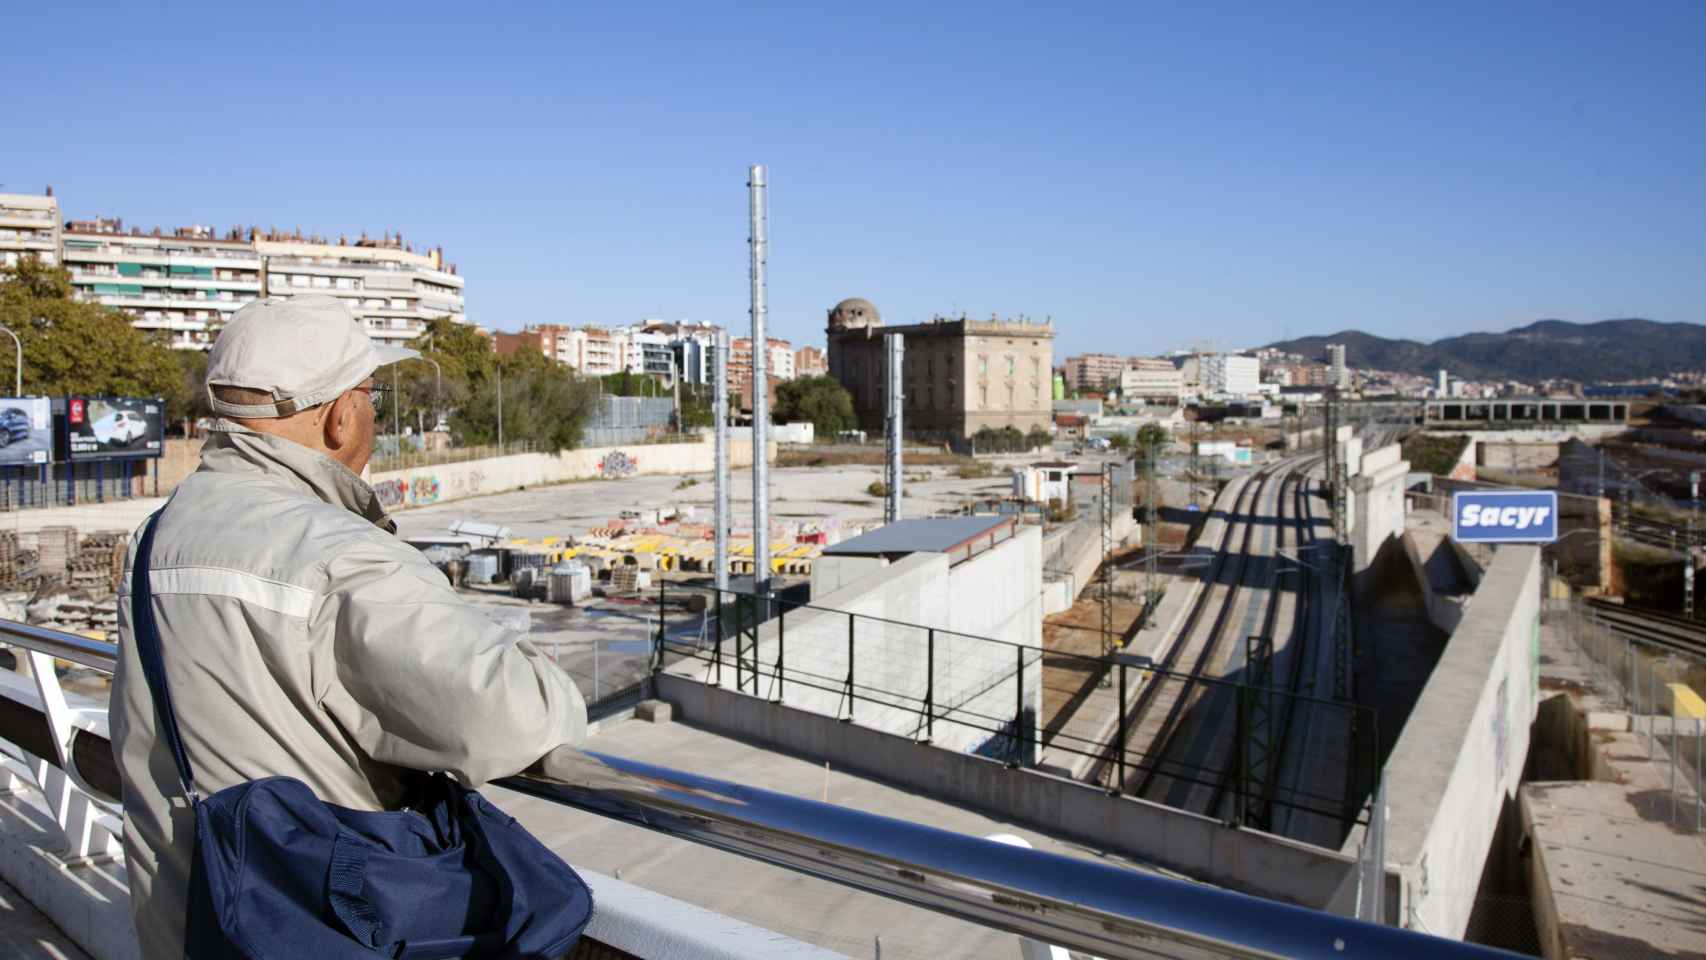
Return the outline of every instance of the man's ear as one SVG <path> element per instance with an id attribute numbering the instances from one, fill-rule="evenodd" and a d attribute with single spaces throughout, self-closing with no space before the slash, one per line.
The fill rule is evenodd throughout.
<path id="1" fill-rule="evenodd" d="M 353 392 L 346 392 L 329 405 L 323 427 L 323 437 L 328 450 L 335 452 L 343 449 L 354 439 L 355 413 L 353 406 Z"/>

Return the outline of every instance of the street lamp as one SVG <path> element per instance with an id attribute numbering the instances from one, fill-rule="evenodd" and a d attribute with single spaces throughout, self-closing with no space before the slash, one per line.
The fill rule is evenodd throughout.
<path id="1" fill-rule="evenodd" d="M 421 359 L 433 366 L 435 370 L 435 392 L 434 396 L 435 426 L 435 431 L 442 416 L 441 398 L 442 386 L 442 372 L 438 363 L 430 358 L 422 356 Z"/>
<path id="2" fill-rule="evenodd" d="M 22 397 L 21 379 L 22 365 L 22 357 L 21 342 L 14 332 L 0 325 L 0 331 L 4 332 L 13 339 L 16 349 L 15 387 L 14 396 Z"/>

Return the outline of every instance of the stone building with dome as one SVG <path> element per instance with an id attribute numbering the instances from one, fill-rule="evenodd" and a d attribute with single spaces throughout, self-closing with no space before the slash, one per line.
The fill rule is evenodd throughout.
<path id="1" fill-rule="evenodd" d="M 828 372 L 850 391 L 861 429 L 879 434 L 884 428 L 886 374 L 883 335 L 897 332 L 905 337 L 903 420 L 907 436 L 921 440 L 959 443 L 984 428 L 1051 429 L 1052 399 L 1052 323 L 935 318 L 925 323 L 887 327 L 875 306 L 868 300 L 851 297 L 828 310 Z"/>

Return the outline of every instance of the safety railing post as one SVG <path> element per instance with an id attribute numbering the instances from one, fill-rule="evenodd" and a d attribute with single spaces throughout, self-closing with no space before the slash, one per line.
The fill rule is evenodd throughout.
<path id="1" fill-rule="evenodd" d="M 848 659 L 847 691 L 848 713 L 844 719 L 850 723 L 854 718 L 855 696 L 855 648 L 856 614 L 848 613 L 848 633 L 847 637 Z"/>
<path id="2" fill-rule="evenodd" d="M 723 657 L 723 646 L 725 638 L 724 621 L 724 598 L 722 589 L 717 589 L 716 594 L 715 606 L 716 612 L 716 641 L 713 652 L 715 676 L 714 686 L 720 687 Z"/>
<path id="3" fill-rule="evenodd" d="M 786 603 L 779 600 L 777 606 L 778 618 L 778 648 L 775 669 L 774 687 L 775 695 L 773 702 L 779 704 L 783 702 L 784 665 L 785 645 L 785 623 Z"/>
<path id="4" fill-rule="evenodd" d="M 1127 716 L 1126 712 L 1127 694 L 1127 665 L 1122 661 L 1118 666 L 1118 696 L 1117 719 L 1118 725 L 1116 749 L 1116 757 L 1117 779 L 1112 792 L 1117 794 L 1123 791 L 1126 780 L 1126 770 Z"/>
<path id="5" fill-rule="evenodd" d="M 666 598 L 666 582 L 660 569 L 659 574 L 658 629 L 654 650 L 652 672 L 655 674 L 661 671 L 664 657 L 664 646 L 666 634 L 665 608 Z"/>
<path id="6" fill-rule="evenodd" d="M 1655 740 L 1657 708 L 1656 679 L 1656 657 L 1649 656 L 1649 688 L 1648 709 L 1648 759 L 1652 760 L 1655 750 Z"/>
<path id="7" fill-rule="evenodd" d="M 934 672 L 935 628 L 927 628 L 927 646 L 925 707 L 926 715 L 926 743 L 933 742 L 934 698 Z"/>
<path id="8" fill-rule="evenodd" d="M 1023 765 L 1023 734 L 1024 674 L 1024 648 L 1016 645 L 1015 700 L 1015 712 L 1013 724 L 1013 751 L 1010 766 L 1018 767 Z"/>
<path id="9" fill-rule="evenodd" d="M 1247 762 L 1249 727 L 1249 685 L 1240 683 L 1236 689 L 1234 762 L 1235 766 L 1233 773 L 1234 787 L 1234 824 L 1241 826 L 1246 822 L 1246 780 L 1248 775 Z"/>

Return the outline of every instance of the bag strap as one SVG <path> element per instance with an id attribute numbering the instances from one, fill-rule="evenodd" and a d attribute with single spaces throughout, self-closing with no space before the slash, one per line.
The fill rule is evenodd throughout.
<path id="1" fill-rule="evenodd" d="M 157 716 L 158 735 L 164 737 L 171 750 L 184 793 L 193 805 L 201 801 L 194 785 L 193 773 L 176 719 L 166 678 L 162 649 L 152 602 L 150 579 L 150 557 L 155 533 L 162 510 L 150 516 L 144 527 L 132 567 L 132 638 Z"/>

